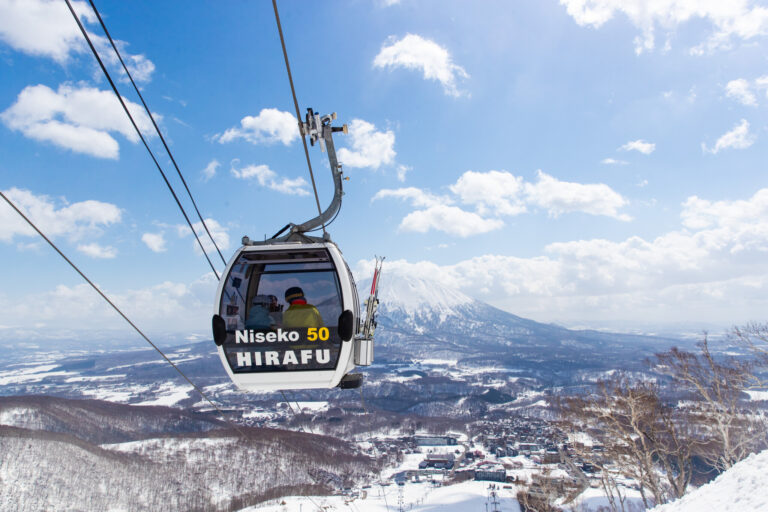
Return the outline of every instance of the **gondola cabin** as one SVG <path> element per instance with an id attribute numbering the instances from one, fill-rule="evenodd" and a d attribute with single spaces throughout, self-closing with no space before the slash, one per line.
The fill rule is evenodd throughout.
<path id="1" fill-rule="evenodd" d="M 250 391 L 320 388 L 331 388 L 351 382 L 349 378 L 342 380 L 357 364 L 370 364 L 370 345 L 354 337 L 360 330 L 360 307 L 355 282 L 336 245 L 331 242 L 308 243 L 294 242 L 275 242 L 262 245 L 244 245 L 232 258 L 219 285 L 214 320 L 214 336 L 224 368 L 238 387 Z"/>

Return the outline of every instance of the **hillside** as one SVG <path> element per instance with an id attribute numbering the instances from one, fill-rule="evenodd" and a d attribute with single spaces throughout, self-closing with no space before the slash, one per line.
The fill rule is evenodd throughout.
<path id="1" fill-rule="evenodd" d="M 0 510 L 28 511 L 47 510 L 80 510 L 86 502 L 89 510 L 230 510 L 286 494 L 326 494 L 352 481 L 366 481 L 374 467 L 373 460 L 360 454 L 353 446 L 334 438 L 273 429 L 241 427 L 241 432 L 222 428 L 219 421 L 188 418 L 182 424 L 188 431 L 195 427 L 202 431 L 178 433 L 180 412 L 170 408 L 121 406 L 104 402 L 63 400 L 52 398 L 5 398 L 0 407 L 3 423 L 0 427 L 0 486 Z M 104 424 L 103 432 L 88 425 Z M 101 443 L 109 433 L 113 442 Z M 38 429 L 18 427 L 34 424 Z M 115 442 L 117 438 L 138 440 Z"/>
<path id="2" fill-rule="evenodd" d="M 698 512 L 709 510 L 720 512 L 755 512 L 768 510 L 768 493 L 766 489 L 768 470 L 768 451 L 764 451 L 758 454 L 754 454 L 734 465 L 731 469 L 720 475 L 713 481 L 691 492 L 675 502 L 656 507 L 650 512 Z"/>

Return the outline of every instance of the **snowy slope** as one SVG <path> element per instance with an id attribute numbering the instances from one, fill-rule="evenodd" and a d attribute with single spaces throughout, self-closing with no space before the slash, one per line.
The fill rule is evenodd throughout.
<path id="1" fill-rule="evenodd" d="M 467 481 L 454 485 L 435 488 L 426 483 L 413 484 L 408 482 L 404 487 L 392 486 L 384 487 L 374 486 L 367 491 L 366 497 L 352 500 L 339 496 L 317 496 L 313 498 L 298 496 L 280 498 L 276 503 L 267 503 L 247 508 L 240 512 L 297 512 L 319 509 L 340 512 L 344 511 L 355 512 L 390 512 L 399 510 L 401 490 L 403 509 L 414 512 L 466 512 L 492 510 L 488 493 L 489 482 Z M 497 501 L 499 509 L 505 512 L 520 512 L 520 507 L 514 496 L 516 488 L 510 489 L 499 489 Z"/>
<path id="2" fill-rule="evenodd" d="M 447 316 L 457 314 L 460 306 L 472 303 L 474 300 L 462 293 L 434 281 L 415 276 L 403 274 L 393 271 L 381 279 L 380 293 L 379 298 L 389 311 L 401 311 L 411 313 L 430 311 L 440 312 Z M 363 291 L 367 292 L 368 287 L 364 287 Z"/>
<path id="3" fill-rule="evenodd" d="M 766 488 L 768 484 L 768 449 L 758 454 L 754 454 L 734 466 L 711 482 L 688 494 L 675 502 L 653 508 L 651 512 L 697 512 L 706 511 L 729 512 L 747 512 L 768 511 L 768 492 Z"/>

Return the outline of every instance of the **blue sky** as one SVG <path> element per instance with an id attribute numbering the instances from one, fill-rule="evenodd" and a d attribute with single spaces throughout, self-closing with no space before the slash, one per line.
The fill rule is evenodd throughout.
<path id="1" fill-rule="evenodd" d="M 708 328 L 765 319 L 768 276 L 768 175 L 765 170 L 768 117 L 768 8 L 764 2 L 546 0 L 536 2 L 338 1 L 328 2 L 283 2 L 279 4 L 300 107 L 338 113 L 351 132 L 335 138 L 348 180 L 341 215 L 329 230 L 360 277 L 364 277 L 375 254 L 387 256 L 391 274 L 427 276 L 520 316 L 572 326 L 655 329 L 672 324 Z M 94 279 L 149 330 L 178 336 L 207 335 L 215 282 L 149 156 L 136 139 L 63 2 L 0 0 L 0 188 L 14 198 Z M 111 33 L 120 43 L 202 210 L 229 258 L 243 236 L 269 236 L 288 222 L 304 222 L 316 212 L 303 153 L 293 120 L 293 107 L 270 2 L 102 2 L 97 3 Z M 118 321 L 58 258 L 0 205 L 0 339 L 16 339 L 45 331 L 74 334 L 121 328 Z M 87 3 L 74 2 L 128 101 L 139 102 L 118 70 Z M 325 155 L 311 147 L 323 207 L 333 192 Z M 152 148 L 163 155 L 158 138 L 146 130 Z M 166 155 L 160 157 L 164 170 L 175 174 Z"/>

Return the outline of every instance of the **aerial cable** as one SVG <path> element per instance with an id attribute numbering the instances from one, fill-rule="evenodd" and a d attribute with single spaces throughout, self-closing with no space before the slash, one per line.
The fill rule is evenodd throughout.
<path id="1" fill-rule="evenodd" d="M 162 357 L 166 361 L 215 409 L 229 425 L 233 426 L 243 437 L 246 437 L 245 433 L 235 424 L 227 419 L 222 410 L 206 395 L 204 391 L 190 380 L 179 367 L 168 358 L 163 351 L 144 334 L 99 288 L 29 219 L 0 189 L 0 195 L 27 223 L 31 227 L 97 292 L 134 330 L 158 352 Z"/>
<path id="2" fill-rule="evenodd" d="M 278 11 L 276 0 L 272 0 L 277 26 L 280 38 L 283 55 L 289 80 L 292 96 L 297 118 L 299 131 L 302 141 L 313 189 L 319 215 L 322 215 L 320 203 L 307 145 L 303 130 L 303 125 L 297 99 L 287 52 Z M 326 234 L 325 227 L 325 223 L 323 223 L 323 233 Z"/>
<path id="3" fill-rule="evenodd" d="M 155 120 L 153 115 L 145 101 L 131 74 L 123 60 L 119 51 L 106 27 L 100 14 L 93 1 L 89 0 L 91 6 L 98 19 L 101 26 L 131 83 L 154 127 L 164 147 L 180 178 L 198 216 L 207 234 L 217 251 L 224 265 L 227 263 L 200 212 L 190 190 L 164 137 Z"/>
<path id="4" fill-rule="evenodd" d="M 285 391 L 279 390 L 283 398 L 286 402 L 290 409 L 294 417 L 294 419 L 299 420 L 299 415 L 295 411 L 293 406 L 286 395 Z M 310 433 L 315 434 L 310 423 L 307 425 L 309 429 Z M 301 407 L 295 399 L 294 402 L 301 413 Z M 303 416 L 303 411 L 302 414 Z"/>
<path id="5" fill-rule="evenodd" d="M 179 199 L 156 158 L 145 139 L 124 101 L 101 59 L 85 29 L 73 8 L 69 0 L 65 0 L 76 22 L 109 83 L 143 144 L 164 180 L 182 214 L 199 245 L 215 276 L 220 280 L 220 277 L 215 267 L 208 256 L 191 222 L 179 200 Z"/>

